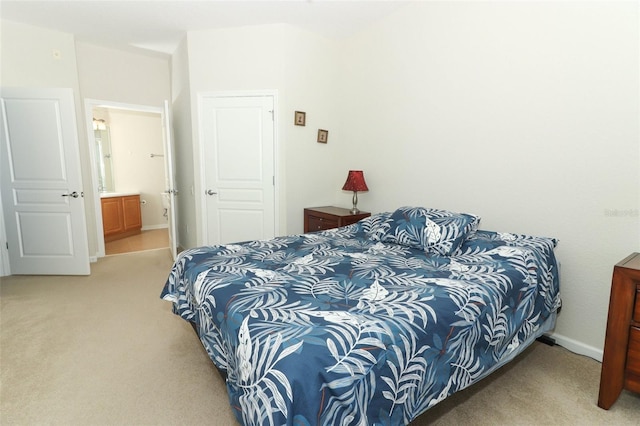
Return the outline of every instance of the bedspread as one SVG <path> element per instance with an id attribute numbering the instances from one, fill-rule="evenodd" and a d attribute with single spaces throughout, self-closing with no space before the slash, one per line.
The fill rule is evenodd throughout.
<path id="1" fill-rule="evenodd" d="M 477 230 L 452 257 L 429 253 L 405 245 L 385 243 L 369 238 L 377 217 L 347 227 L 316 233 L 194 249 L 182 252 L 173 267 L 161 295 L 174 303 L 173 312 L 194 323 L 204 347 L 217 367 L 227 373 L 227 386 L 231 404 L 241 424 L 307 425 L 406 424 L 449 395 L 474 383 L 545 330 L 540 327 L 560 306 L 558 274 L 553 239 Z"/>

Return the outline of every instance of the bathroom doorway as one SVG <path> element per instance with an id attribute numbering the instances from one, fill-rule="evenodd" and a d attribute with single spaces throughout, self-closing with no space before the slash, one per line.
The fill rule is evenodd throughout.
<path id="1" fill-rule="evenodd" d="M 171 190 L 166 183 L 170 180 L 165 154 L 167 150 L 162 108 L 120 104 L 109 102 L 86 100 L 86 106 L 90 152 L 92 156 L 92 171 L 93 187 L 97 189 L 94 203 L 96 215 L 98 250 L 98 256 L 117 254 L 170 247 L 170 225 L 173 213 L 168 198 Z M 103 222 L 113 223 L 112 213 L 103 209 L 103 203 L 108 199 L 112 200 L 116 197 L 126 197 L 139 196 L 139 209 L 134 213 L 138 215 L 141 224 L 136 233 L 126 232 L 121 235 L 109 234 L 105 241 L 106 235 L 103 231 Z"/>

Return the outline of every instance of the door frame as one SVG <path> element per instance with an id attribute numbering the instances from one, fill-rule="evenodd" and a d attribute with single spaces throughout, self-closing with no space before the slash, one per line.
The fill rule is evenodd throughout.
<path id="1" fill-rule="evenodd" d="M 4 213 L 3 209 L 2 200 L 0 196 L 0 235 L 3 237 L 0 241 L 1 246 L 0 249 L 0 277 L 5 276 L 11 275 L 10 267 L 10 263 L 7 244 L 8 244 L 7 236 L 5 228 L 4 219 Z"/>
<path id="2" fill-rule="evenodd" d="M 195 189 L 198 195 L 195 199 L 196 203 L 197 219 L 199 222 L 198 245 L 202 245 L 207 239 L 207 216 L 205 196 L 204 192 L 205 184 L 205 177 L 204 164 L 200 159 L 204 158 L 204 133 L 202 124 L 203 103 L 205 99 L 215 98 L 244 97 L 273 97 L 273 141 L 274 193 L 274 233 L 276 236 L 280 235 L 280 185 L 279 160 L 279 137 L 278 90 L 274 89 L 273 90 L 265 89 L 266 90 L 244 91 L 205 91 L 197 93 L 197 132 L 198 136 L 197 143 L 193 146 L 194 154 L 194 170 L 198 170 L 199 175 L 198 178 L 194 179 Z"/>
<path id="3" fill-rule="evenodd" d="M 168 119 L 165 115 L 163 106 L 159 107 L 93 99 L 85 98 L 84 102 L 85 110 L 85 126 L 87 133 L 87 141 L 89 150 L 91 171 L 91 181 L 93 197 L 93 206 L 95 214 L 96 224 L 96 229 L 95 229 L 97 245 L 97 258 L 104 257 L 106 254 L 103 230 L 103 223 L 100 194 L 98 190 L 98 173 L 95 162 L 95 138 L 93 128 L 93 108 L 99 107 L 139 112 L 156 113 L 160 115 L 163 120 Z M 165 145 L 168 141 L 162 141 Z"/>

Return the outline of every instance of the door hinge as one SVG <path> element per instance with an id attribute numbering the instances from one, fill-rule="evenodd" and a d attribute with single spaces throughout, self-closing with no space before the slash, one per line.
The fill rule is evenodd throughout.
<path id="1" fill-rule="evenodd" d="M 272 185 L 275 186 L 275 176 L 272 176 Z"/>
<path id="2" fill-rule="evenodd" d="M 270 115 L 271 113 L 272 121 L 274 121 L 274 110 L 269 110 Z"/>

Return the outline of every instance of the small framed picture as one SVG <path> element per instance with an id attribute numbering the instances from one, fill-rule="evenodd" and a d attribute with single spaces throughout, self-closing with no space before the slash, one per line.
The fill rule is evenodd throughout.
<path id="1" fill-rule="evenodd" d="M 320 143 L 327 143 L 328 141 L 328 130 L 319 129 L 318 131 L 317 142 Z"/>
<path id="2" fill-rule="evenodd" d="M 305 126 L 306 124 L 306 113 L 301 111 L 295 111 L 294 122 L 295 125 L 300 126 Z"/>

